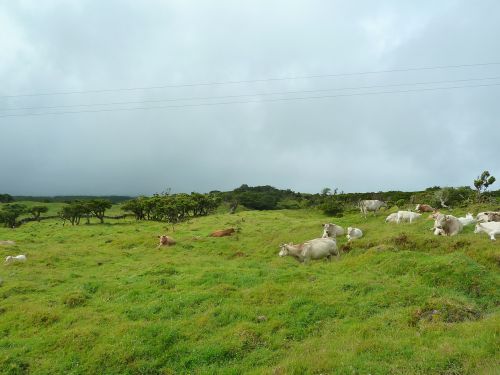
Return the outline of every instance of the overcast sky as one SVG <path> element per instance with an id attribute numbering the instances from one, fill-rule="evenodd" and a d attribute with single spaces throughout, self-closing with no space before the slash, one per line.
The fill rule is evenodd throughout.
<path id="1" fill-rule="evenodd" d="M 269 185 L 305 192 L 319 192 L 324 186 L 345 191 L 414 190 L 435 186 L 466 186 L 485 169 L 500 178 L 500 79 L 472 79 L 500 77 L 500 64 L 339 76 L 334 74 L 500 62 L 500 1 L 466 1 L 290 1 L 244 1 L 26 0 L 22 1 L 0 0 L 0 192 L 18 195 L 105 194 L 149 194 L 171 188 L 175 192 L 229 190 L 242 185 Z M 194 83 L 264 80 L 257 82 L 190 85 Z M 20 95 L 78 91 L 85 93 L 25 96 Z M 314 78 L 274 80 L 270 78 L 321 76 Z M 21 115 L 48 112 L 78 112 L 29 116 Z M 298 100 L 268 101 L 276 98 L 303 98 Z M 130 108 L 159 106 L 164 108 L 134 110 Z M 139 90 L 110 91 L 125 88 L 146 88 Z M 435 89 L 468 85 L 477 87 Z M 150 88 L 186 84 L 182 87 Z M 358 89 L 365 86 L 384 86 L 368 89 Z"/>

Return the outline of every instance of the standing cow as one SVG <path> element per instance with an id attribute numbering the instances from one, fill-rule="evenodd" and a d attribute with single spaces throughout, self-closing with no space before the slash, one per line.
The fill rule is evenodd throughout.
<path id="1" fill-rule="evenodd" d="M 359 203 L 359 207 L 361 212 L 364 216 L 366 219 L 366 215 L 368 211 L 370 211 L 374 213 L 380 209 L 382 207 L 387 207 L 387 205 L 385 202 L 378 200 L 361 200 Z"/>

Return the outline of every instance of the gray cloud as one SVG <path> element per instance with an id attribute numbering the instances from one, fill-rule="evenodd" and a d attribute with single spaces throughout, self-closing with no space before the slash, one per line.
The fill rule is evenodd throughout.
<path id="1" fill-rule="evenodd" d="M 267 184 L 301 191 L 316 192 L 327 185 L 347 191 L 374 191 L 390 189 L 419 189 L 435 185 L 468 185 L 484 168 L 499 176 L 500 170 L 498 86 L 264 103 L 235 104 L 181 108 L 22 117 L 0 117 L 0 191 L 15 194 L 149 194 L 170 187 L 175 191 L 202 191 L 231 189 L 242 184 Z M 40 1 L 0 2 L 0 51 L 0 95 L 161 85 L 393 69 L 403 67 L 450 65 L 500 61 L 498 12 L 500 5 L 497 1 L 384 2 L 302 1 L 201 2 L 179 1 Z M 35 97 L 0 98 L 0 108 L 30 107 L 132 101 L 363 86 L 500 76 L 500 65 L 477 67 L 225 85 Z M 399 88 L 368 90 L 374 92 L 395 90 Z"/>

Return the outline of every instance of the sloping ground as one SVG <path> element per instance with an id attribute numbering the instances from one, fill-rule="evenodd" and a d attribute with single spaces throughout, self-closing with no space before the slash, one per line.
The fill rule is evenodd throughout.
<path id="1" fill-rule="evenodd" d="M 300 374 L 308 373 L 389 374 L 490 374 L 499 372 L 500 241 L 491 242 L 486 235 L 474 235 L 472 226 L 455 238 L 434 237 L 429 229 L 433 223 L 424 220 L 412 225 L 384 224 L 384 214 L 365 220 L 355 213 L 334 221 L 345 226 L 352 224 L 365 230 L 365 238 L 355 242 L 339 260 L 330 262 L 316 261 L 305 267 L 292 259 L 277 257 L 279 243 L 291 241 L 297 242 L 321 236 L 323 222 L 332 221 L 315 212 L 301 211 L 246 212 L 194 219 L 166 232 L 164 223 L 138 222 L 126 219 L 102 225 L 64 226 L 56 220 L 27 224 L 15 230 L 0 228 L 0 240 L 16 240 L 16 246 L 0 247 L 0 256 L 26 254 L 29 260 L 24 264 L 2 265 L 0 271 L 0 372 L 10 374 L 73 374 L 239 373 Z M 229 238 L 208 238 L 210 231 L 230 226 L 239 228 L 238 234 Z M 179 243 L 171 248 L 155 249 L 159 233 L 172 235 Z"/>

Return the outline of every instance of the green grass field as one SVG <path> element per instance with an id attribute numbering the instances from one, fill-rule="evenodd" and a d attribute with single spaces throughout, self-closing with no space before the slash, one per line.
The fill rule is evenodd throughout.
<path id="1" fill-rule="evenodd" d="M 16 229 L 0 228 L 0 240 L 16 240 L 16 246 L 0 246 L 0 256 L 26 254 L 29 260 L 23 264 L 0 265 L 0 372 L 8 374 L 239 374 L 500 374 L 500 313 L 500 241 L 492 242 L 485 234 L 475 235 L 471 226 L 455 237 L 435 237 L 429 229 L 433 223 L 425 218 L 414 224 L 384 224 L 386 212 L 365 220 L 356 212 L 339 219 L 328 218 L 316 211 L 300 210 L 259 212 L 251 211 L 192 219 L 166 231 L 167 224 L 123 219 L 72 227 L 55 220 L 28 223 Z M 364 229 L 365 237 L 355 242 L 339 260 L 314 262 L 303 266 L 290 257 L 278 258 L 279 243 L 301 241 L 321 236 L 324 221 Z M 223 238 L 206 237 L 211 231 L 231 226 L 241 229 L 236 236 Z M 157 234 L 169 234 L 179 242 L 174 247 L 157 249 Z M 347 242 L 341 237 L 339 247 Z"/>

